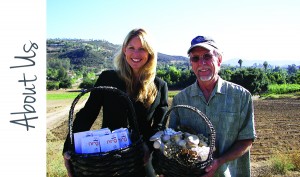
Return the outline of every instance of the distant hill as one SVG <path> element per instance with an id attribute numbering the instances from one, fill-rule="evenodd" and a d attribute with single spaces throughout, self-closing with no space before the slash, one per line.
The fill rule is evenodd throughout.
<path id="1" fill-rule="evenodd" d="M 93 40 L 71 39 L 47 39 L 47 61 L 54 58 L 63 59 L 70 59 L 70 64 L 74 66 L 79 67 L 85 66 L 93 68 L 97 67 L 106 68 L 112 68 L 113 66 L 112 60 L 114 56 L 121 46 L 109 42 L 104 40 Z M 181 56 L 176 56 L 165 54 L 158 52 L 158 66 L 167 67 L 170 65 L 176 65 L 185 68 L 189 67 L 189 58 Z M 296 66 L 300 66 L 300 61 L 284 60 L 278 60 L 268 61 L 269 67 L 276 67 L 274 66 L 286 67 L 289 65 L 295 64 Z M 253 66 L 256 67 L 263 67 L 263 60 L 243 60 L 242 66 L 247 67 Z M 240 59 L 232 59 L 223 61 L 222 65 L 229 65 L 234 67 L 239 66 L 238 61 Z"/>
<path id="2" fill-rule="evenodd" d="M 269 66 L 276 67 L 274 66 L 287 67 L 289 65 L 296 64 L 294 65 L 298 66 L 300 65 L 300 61 L 286 60 L 243 60 L 242 66 L 248 67 L 253 66 L 257 66 L 255 67 L 262 66 L 263 66 L 264 61 L 267 61 Z M 232 59 L 224 61 L 221 63 L 225 65 L 235 66 L 239 66 L 238 61 L 240 59 Z"/>
<path id="3" fill-rule="evenodd" d="M 113 66 L 112 60 L 114 56 L 121 46 L 113 44 L 103 40 L 92 40 L 70 39 L 47 39 L 47 60 L 55 59 L 70 59 L 70 64 L 79 67 L 83 66 L 92 67 L 100 66 L 103 68 L 112 68 Z M 187 57 L 177 56 L 173 56 L 161 53 L 158 53 L 158 65 L 164 66 L 166 65 L 173 64 L 188 65 L 189 63 Z"/>

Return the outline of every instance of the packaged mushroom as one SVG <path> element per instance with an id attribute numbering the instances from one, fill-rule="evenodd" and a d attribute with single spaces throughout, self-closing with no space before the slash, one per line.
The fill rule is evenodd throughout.
<path id="1" fill-rule="evenodd" d="M 207 160 L 210 148 L 208 138 L 206 137 L 202 134 L 196 134 L 198 135 L 188 133 L 186 132 L 176 131 L 170 128 L 166 128 L 165 130 L 161 131 L 159 131 L 150 138 L 150 142 L 151 141 L 155 142 L 153 144 L 154 148 L 160 150 L 164 155 L 165 156 L 169 158 L 183 158 L 188 157 L 188 159 L 202 162 Z"/>

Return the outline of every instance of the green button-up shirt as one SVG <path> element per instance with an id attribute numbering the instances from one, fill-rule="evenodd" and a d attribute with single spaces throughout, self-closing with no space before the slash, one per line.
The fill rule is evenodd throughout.
<path id="1" fill-rule="evenodd" d="M 254 124 L 254 114 L 252 98 L 250 92 L 241 86 L 224 80 L 219 78 L 217 83 L 208 101 L 206 101 L 204 95 L 199 87 L 197 82 L 189 86 L 176 95 L 173 100 L 172 106 L 179 105 L 188 105 L 196 107 L 208 117 L 215 128 L 216 134 L 216 150 L 214 153 L 215 158 L 223 154 L 238 140 L 251 139 L 255 139 L 256 136 Z M 170 118 L 169 127 L 175 128 L 179 125 L 186 126 L 194 130 L 198 133 L 202 133 L 206 136 L 210 135 L 209 128 L 207 125 L 199 115 L 192 111 L 187 109 L 176 109 L 171 112 Z M 250 176 L 250 152 L 248 152 L 241 157 L 235 160 L 229 162 L 221 166 L 216 173 L 215 176 L 227 176 L 238 177 L 242 176 L 245 177 Z"/>

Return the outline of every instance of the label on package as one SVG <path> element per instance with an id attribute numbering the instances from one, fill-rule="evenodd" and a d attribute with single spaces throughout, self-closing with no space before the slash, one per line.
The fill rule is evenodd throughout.
<path id="1" fill-rule="evenodd" d="M 81 145 L 82 153 L 99 153 L 100 151 L 100 144 L 99 137 L 97 136 L 93 136 L 88 137 L 85 137 L 81 139 Z"/>
<path id="2" fill-rule="evenodd" d="M 104 135 L 99 138 L 101 146 L 101 152 L 106 152 L 118 149 L 120 148 L 118 139 L 117 134 L 118 133 L 112 133 L 108 135 Z"/>
<path id="3" fill-rule="evenodd" d="M 119 143 L 120 148 L 124 148 L 129 146 L 131 143 L 129 136 L 129 133 L 127 128 L 120 128 L 115 130 L 114 129 L 113 133 L 117 133 L 117 135 Z"/>
<path id="4" fill-rule="evenodd" d="M 81 144 L 82 144 L 81 142 L 82 138 L 88 137 L 92 137 L 93 135 L 92 131 L 86 131 L 82 132 L 74 133 L 74 138 L 75 152 L 78 153 L 82 153 L 82 149 Z"/>
<path id="5" fill-rule="evenodd" d="M 75 133 L 74 134 L 74 140 L 75 152 L 78 153 L 85 153 L 83 152 L 82 151 L 82 142 L 81 142 L 83 138 L 96 136 L 100 137 L 99 136 L 107 135 L 111 133 L 111 130 L 108 128 L 101 128 L 103 129 L 93 130 L 86 131 Z"/>

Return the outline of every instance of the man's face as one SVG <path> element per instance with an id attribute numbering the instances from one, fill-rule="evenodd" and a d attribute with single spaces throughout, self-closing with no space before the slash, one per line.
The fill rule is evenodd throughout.
<path id="1" fill-rule="evenodd" d="M 210 51 L 204 48 L 200 47 L 194 47 L 189 54 L 192 67 L 193 70 L 197 78 L 198 82 L 209 83 L 211 82 L 214 83 L 217 81 L 218 77 L 218 72 L 220 68 L 221 62 L 221 57 L 217 57 L 215 52 L 214 51 Z"/>

